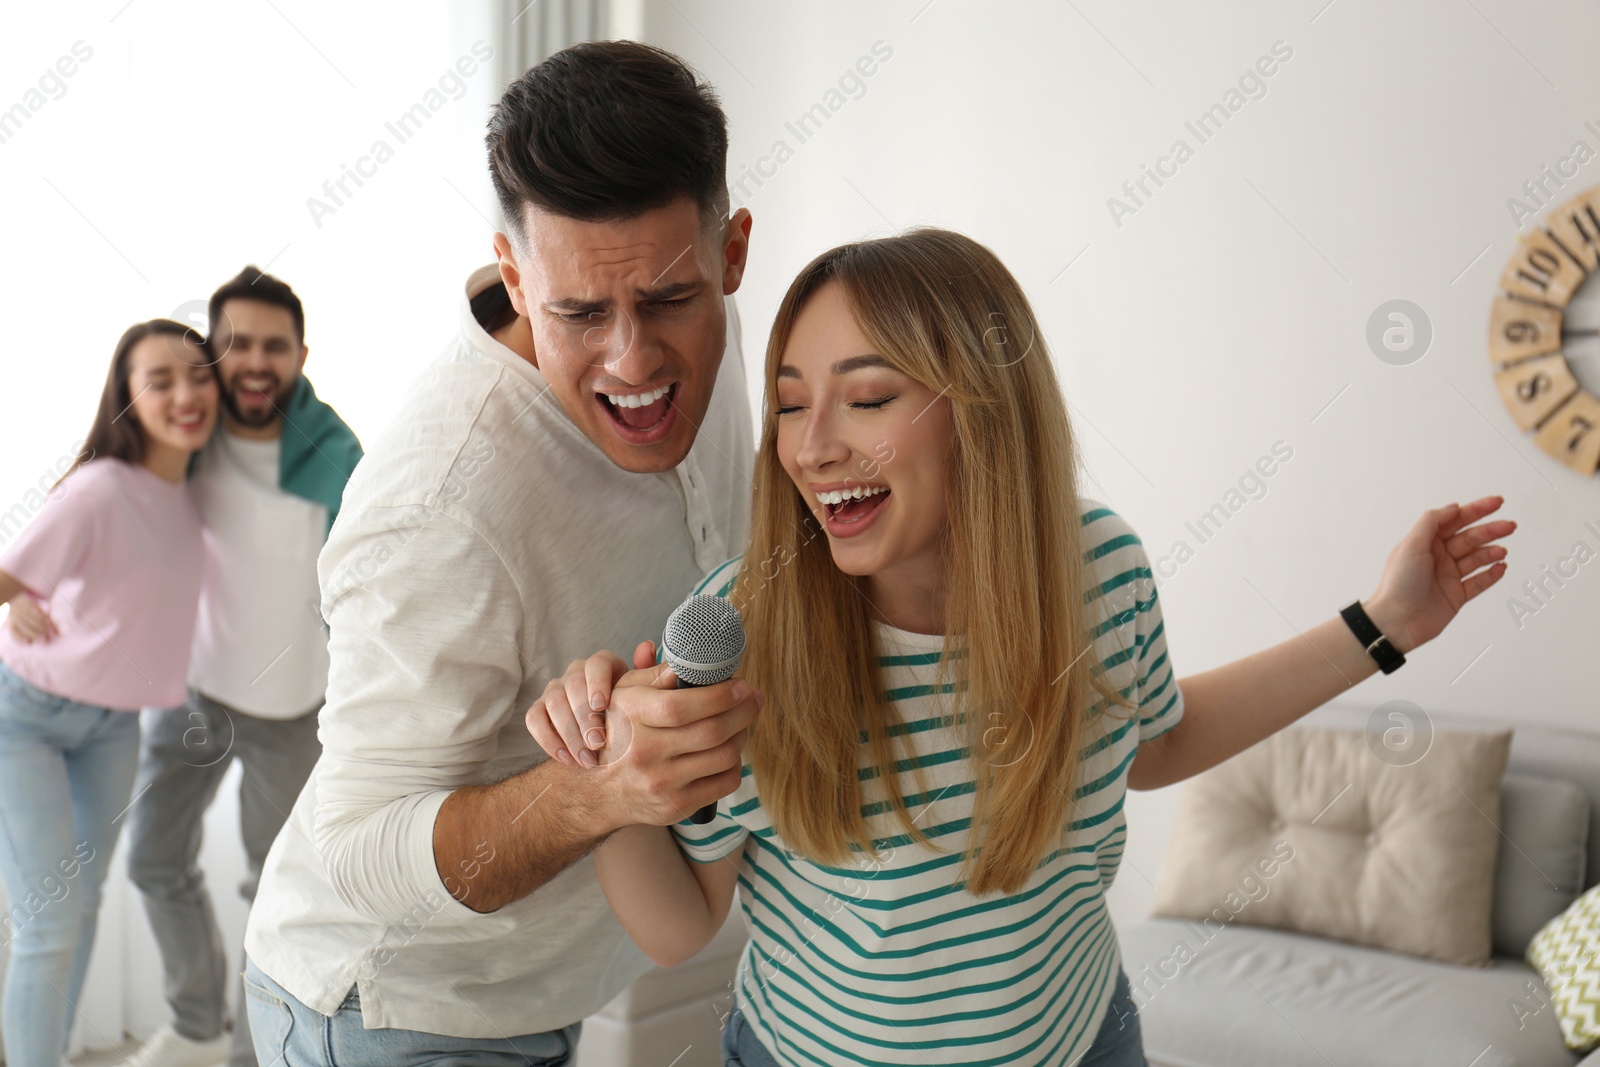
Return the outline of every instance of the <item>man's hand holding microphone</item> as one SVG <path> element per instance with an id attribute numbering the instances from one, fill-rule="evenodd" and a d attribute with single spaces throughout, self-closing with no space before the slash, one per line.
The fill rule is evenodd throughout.
<path id="1" fill-rule="evenodd" d="M 736 669 L 744 638 L 736 616 L 712 618 L 708 632 L 704 608 L 721 606 L 724 615 L 732 610 L 724 601 L 698 596 L 676 611 L 667 628 L 668 661 L 656 665 L 654 642 L 644 641 L 634 650 L 632 666 L 608 650 L 571 663 L 563 677 L 551 682 L 525 715 L 530 734 L 549 757 L 612 779 L 604 793 L 613 807 L 611 822 L 618 827 L 633 824 L 669 825 L 697 815 L 696 821 L 708 821 L 716 801 L 734 792 L 741 780 L 741 751 L 765 697 L 741 678 L 709 682 Z M 703 684 L 684 688 L 680 675 Z"/>

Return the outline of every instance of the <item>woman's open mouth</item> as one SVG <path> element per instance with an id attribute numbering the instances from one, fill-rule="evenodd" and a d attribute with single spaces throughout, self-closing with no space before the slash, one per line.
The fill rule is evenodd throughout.
<path id="1" fill-rule="evenodd" d="M 833 536 L 846 537 L 861 533 L 884 508 L 891 494 L 886 486 L 856 486 L 845 489 L 817 492 L 817 501 L 823 505 L 826 527 Z"/>

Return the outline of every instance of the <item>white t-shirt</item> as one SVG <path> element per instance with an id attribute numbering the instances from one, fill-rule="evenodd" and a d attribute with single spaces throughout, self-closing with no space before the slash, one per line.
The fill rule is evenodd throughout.
<path id="1" fill-rule="evenodd" d="M 670 611 L 746 538 L 754 445 L 736 315 L 729 301 L 727 345 L 710 407 L 687 459 L 664 473 L 635 474 L 615 466 L 568 418 L 536 368 L 488 334 L 462 299 L 459 337 L 414 383 L 397 416 L 357 467 L 319 565 L 323 614 L 331 628 L 328 698 L 319 720 L 323 755 L 268 856 L 245 939 L 252 960 L 305 1005 L 330 1017 L 356 985 L 365 1026 L 494 1039 L 555 1029 L 590 1016 L 649 967 L 608 908 L 588 857 L 528 896 L 487 915 L 472 911 L 448 893 L 434 865 L 432 834 L 438 808 L 456 788 L 499 780 L 543 760 L 524 723 L 525 710 L 570 661 L 602 649 L 630 652 L 640 639 L 658 639 Z M 492 264 L 472 274 L 465 296 L 500 282 Z"/>
<path id="2" fill-rule="evenodd" d="M 283 491 L 278 485 L 280 441 L 240 438 L 222 425 L 202 454 L 191 484 L 205 526 L 206 564 L 198 617 L 190 660 L 189 685 L 218 702 L 261 719 L 290 719 L 309 713 L 320 703 L 326 685 L 328 665 L 327 641 L 317 609 L 319 599 L 316 566 L 327 522 L 327 506 Z"/>

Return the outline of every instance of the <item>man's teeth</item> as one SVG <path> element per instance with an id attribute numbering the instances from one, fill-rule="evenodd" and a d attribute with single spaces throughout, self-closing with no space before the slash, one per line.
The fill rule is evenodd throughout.
<path id="1" fill-rule="evenodd" d="M 603 394 L 615 406 L 633 408 L 648 406 L 665 396 L 670 390 L 672 386 L 668 385 L 651 392 L 643 394 L 629 395 Z"/>
<path id="2" fill-rule="evenodd" d="M 889 491 L 885 487 L 874 486 L 870 487 L 853 487 L 849 489 L 824 492 L 818 493 L 817 498 L 820 503 L 826 505 L 837 505 L 842 503 L 846 500 L 858 500 Z"/>

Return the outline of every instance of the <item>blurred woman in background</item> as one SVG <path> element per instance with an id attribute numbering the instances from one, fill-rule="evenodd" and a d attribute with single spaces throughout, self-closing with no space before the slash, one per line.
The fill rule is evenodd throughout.
<path id="1" fill-rule="evenodd" d="M 208 441 L 216 422 L 218 386 L 212 362 L 197 334 L 180 323 L 160 318 L 130 327 L 117 343 L 94 422 L 76 462 L 53 488 L 35 520 L 0 555 L 0 601 L 25 606 L 0 632 L 0 874 L 7 900 L 0 936 L 10 947 L 3 1003 L 4 1053 L 8 1067 L 56 1067 L 63 1062 L 95 932 L 101 890 L 138 765 L 139 708 L 182 703 L 204 557 L 200 519 L 185 482 L 191 456 Z M 46 641 L 12 630 L 23 614 L 47 620 Z"/>

